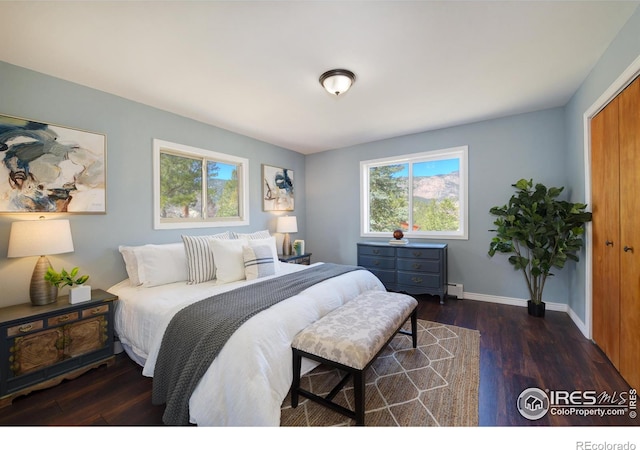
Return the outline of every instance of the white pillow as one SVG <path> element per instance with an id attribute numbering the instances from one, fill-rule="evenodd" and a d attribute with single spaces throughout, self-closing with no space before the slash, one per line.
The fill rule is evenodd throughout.
<path id="1" fill-rule="evenodd" d="M 148 244 L 137 248 L 135 252 L 138 262 L 138 275 L 140 284 L 145 287 L 151 287 L 181 281 L 186 281 L 188 277 L 188 269 L 186 255 L 183 243 L 174 243 L 172 244 Z"/>
<path id="2" fill-rule="evenodd" d="M 211 280 L 215 278 L 215 266 L 214 255 L 210 245 L 211 239 L 230 239 L 230 235 L 228 231 L 214 235 L 196 236 L 189 236 L 183 235 L 182 238 L 185 248 L 188 268 L 188 275 L 187 284 L 196 284 Z"/>
<path id="3" fill-rule="evenodd" d="M 243 252 L 243 247 L 248 241 L 244 239 L 223 240 L 217 239 L 210 240 L 210 245 L 214 254 L 214 258 L 216 269 L 216 274 L 217 284 L 223 284 L 245 279 Z"/>
<path id="4" fill-rule="evenodd" d="M 141 247 L 133 246 L 121 246 L 117 247 L 123 258 L 130 283 L 133 286 L 139 286 L 141 283 L 138 273 L 138 259 L 136 255 L 136 250 Z"/>
<path id="5" fill-rule="evenodd" d="M 247 241 L 249 246 L 256 246 L 265 245 L 270 247 L 274 261 L 275 272 L 278 273 L 280 269 L 280 265 L 275 263 L 275 262 L 279 261 L 277 248 L 276 243 L 276 238 L 274 236 L 264 239 L 252 239 Z"/>
<path id="6" fill-rule="evenodd" d="M 232 232 L 233 238 L 238 239 L 246 239 L 250 240 L 257 239 L 265 239 L 271 237 L 270 231 L 266 230 L 262 230 L 260 231 L 249 233 L 240 233 Z"/>
<path id="7" fill-rule="evenodd" d="M 251 280 L 275 274 L 275 262 L 270 245 L 245 245 L 243 248 L 243 255 L 245 275 L 247 280 Z"/>

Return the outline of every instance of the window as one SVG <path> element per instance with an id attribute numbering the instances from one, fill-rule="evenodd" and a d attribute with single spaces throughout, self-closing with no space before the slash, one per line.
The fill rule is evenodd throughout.
<path id="1" fill-rule="evenodd" d="M 165 229 L 248 225 L 249 221 L 248 204 L 248 159 L 154 139 L 153 144 L 154 172 L 154 229 Z"/>
<path id="2" fill-rule="evenodd" d="M 467 213 L 467 160 L 468 146 L 460 147 L 361 162 L 361 236 L 370 237 L 389 237 L 395 229 L 402 229 L 406 237 L 427 238 L 467 239 L 468 234 Z"/>

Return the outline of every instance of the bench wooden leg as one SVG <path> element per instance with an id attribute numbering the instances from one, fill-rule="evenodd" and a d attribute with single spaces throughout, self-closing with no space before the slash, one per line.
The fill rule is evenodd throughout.
<path id="1" fill-rule="evenodd" d="M 353 372 L 354 393 L 355 411 L 355 420 L 357 426 L 364 426 L 365 422 L 365 371 L 361 370 L 357 370 Z"/>
<path id="2" fill-rule="evenodd" d="M 411 315 L 412 339 L 412 342 L 413 348 L 417 348 L 417 309 L 418 308 L 414 309 Z"/>
<path id="3" fill-rule="evenodd" d="M 291 404 L 294 409 L 298 406 L 299 396 L 301 365 L 302 356 L 294 348 L 293 353 L 293 378 L 291 392 Z"/>

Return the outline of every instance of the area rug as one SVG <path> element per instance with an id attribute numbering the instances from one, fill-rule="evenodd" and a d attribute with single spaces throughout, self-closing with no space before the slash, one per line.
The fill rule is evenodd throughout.
<path id="1" fill-rule="evenodd" d="M 368 370 L 365 392 L 365 425 L 374 427 L 391 426 L 415 427 L 420 426 L 478 426 L 478 408 L 480 335 L 478 331 L 418 319 L 418 348 L 413 350 L 410 336 L 398 334 Z M 281 426 L 310 426 L 353 426 L 356 422 L 301 396 L 298 408 L 292 408 L 288 394 L 281 407 Z M 303 377 L 300 384 L 305 388 L 319 395 L 326 395 L 344 375 L 337 370 L 321 364 Z M 353 387 L 350 381 L 333 401 L 353 410 Z"/>

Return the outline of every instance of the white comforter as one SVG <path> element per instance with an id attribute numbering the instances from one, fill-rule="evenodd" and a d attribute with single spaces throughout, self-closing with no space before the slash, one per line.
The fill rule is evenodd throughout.
<path id="1" fill-rule="evenodd" d="M 298 332 L 324 315 L 367 290 L 384 290 L 382 283 L 368 271 L 358 270 L 322 282 L 256 315 L 243 324 L 231 337 L 200 382 L 189 402 L 190 422 L 203 426 L 278 426 L 280 422 L 280 407 L 291 385 L 292 371 L 291 342 Z M 148 288 L 130 286 L 127 279 L 108 290 L 119 297 L 116 310 L 115 330 L 130 356 L 144 366 L 143 375 L 153 377 L 155 363 L 164 332 L 174 314 L 185 306 L 215 294 L 249 283 L 261 282 L 264 278 L 250 282 L 246 281 L 217 286 L 214 281 L 191 286 L 184 282 Z M 277 276 L 313 267 L 283 263 Z M 307 360 L 302 371 L 310 371 L 315 365 Z"/>

